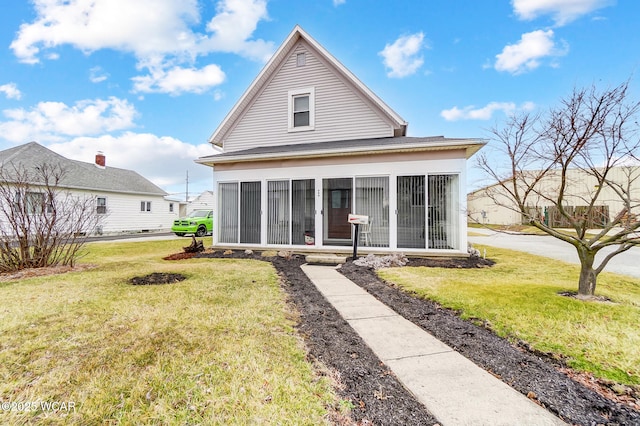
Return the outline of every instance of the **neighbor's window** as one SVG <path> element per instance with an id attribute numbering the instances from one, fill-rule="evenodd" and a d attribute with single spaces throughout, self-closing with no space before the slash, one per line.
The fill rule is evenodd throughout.
<path id="1" fill-rule="evenodd" d="M 141 201 L 141 212 L 151 212 L 151 202 L 149 201 Z"/>
<path id="2" fill-rule="evenodd" d="M 315 123 L 314 110 L 315 96 L 315 92 L 314 88 L 309 88 L 293 91 L 289 91 L 289 131 L 313 130 Z"/>
<path id="3" fill-rule="evenodd" d="M 31 215 L 38 214 L 43 214 L 45 210 L 45 201 L 44 203 L 45 196 L 43 193 L 35 192 L 26 192 L 25 197 L 26 209 L 27 213 Z"/>
<path id="4" fill-rule="evenodd" d="M 174 203 L 169 203 L 169 212 L 172 212 L 170 213 L 174 212 Z"/>
<path id="5" fill-rule="evenodd" d="M 96 213 L 99 214 L 106 214 L 107 209 L 106 204 L 106 198 L 104 197 L 97 197 L 97 204 Z"/>

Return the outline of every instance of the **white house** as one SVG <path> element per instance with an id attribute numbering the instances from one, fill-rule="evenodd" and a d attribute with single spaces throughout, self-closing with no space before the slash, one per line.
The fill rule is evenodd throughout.
<path id="1" fill-rule="evenodd" d="M 213 210 L 215 202 L 214 197 L 213 191 L 208 190 L 198 194 L 194 199 L 190 200 L 186 207 L 186 214 L 190 213 L 197 210 Z"/>
<path id="2" fill-rule="evenodd" d="M 173 221 L 179 215 L 179 202 L 165 199 L 166 192 L 134 171 L 106 166 L 106 157 L 101 153 L 97 154 L 95 163 L 89 163 L 68 159 L 34 142 L 5 150 L 0 152 L 0 167 L 8 167 L 12 165 L 32 169 L 45 163 L 65 170 L 64 178 L 57 187 L 75 196 L 95 198 L 96 213 L 102 217 L 98 228 L 92 231 L 97 234 L 106 233 L 131 232 L 162 230 L 169 230 Z"/>
<path id="3" fill-rule="evenodd" d="M 214 245 L 230 247 L 297 248 L 340 251 L 353 244 L 354 232 L 347 220 L 349 213 L 367 215 L 371 222 L 359 244 L 375 252 L 396 251 L 427 253 L 466 254 L 466 161 L 485 144 L 480 139 L 451 139 L 443 137 L 408 137 L 406 122 L 300 27 L 296 26 L 212 135 L 209 142 L 222 148 L 222 154 L 199 158 L 196 162 L 213 167 L 215 208 Z"/>

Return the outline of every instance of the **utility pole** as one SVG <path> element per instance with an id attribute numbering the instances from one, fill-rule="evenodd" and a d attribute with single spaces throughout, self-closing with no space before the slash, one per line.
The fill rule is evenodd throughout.
<path id="1" fill-rule="evenodd" d="M 186 172 L 186 185 L 185 198 L 185 202 L 188 203 L 189 193 L 189 178 L 188 169 Z"/>

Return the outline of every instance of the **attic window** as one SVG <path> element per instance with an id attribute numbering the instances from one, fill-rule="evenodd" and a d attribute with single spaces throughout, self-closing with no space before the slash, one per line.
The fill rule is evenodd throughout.
<path id="1" fill-rule="evenodd" d="M 289 91 L 289 106 L 288 131 L 290 132 L 312 130 L 314 129 L 315 121 L 315 91 L 313 87 L 299 90 Z"/>
<path id="2" fill-rule="evenodd" d="M 306 54 L 304 53 L 298 53 L 296 56 L 296 61 L 297 67 L 301 67 L 306 65 Z"/>

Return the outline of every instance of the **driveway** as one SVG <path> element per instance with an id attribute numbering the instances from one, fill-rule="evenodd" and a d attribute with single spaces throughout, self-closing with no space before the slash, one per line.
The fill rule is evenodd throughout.
<path id="1" fill-rule="evenodd" d="M 480 236 L 469 236 L 468 239 L 471 244 L 485 245 L 527 252 L 533 254 L 560 260 L 571 263 L 580 264 L 575 247 L 550 236 L 526 235 L 501 233 L 485 229 L 470 228 L 469 231 L 473 233 L 481 233 L 486 235 Z M 604 272 L 614 272 L 640 278 L 640 247 L 635 247 L 613 258 L 605 268 Z M 603 249 L 596 258 L 596 266 L 605 254 L 614 250 L 612 249 Z"/>
<path id="2" fill-rule="evenodd" d="M 120 234 L 97 236 L 92 236 L 87 238 L 86 242 L 98 242 L 127 241 L 125 242 L 134 241 L 147 241 L 162 240 L 179 239 L 183 237 L 177 237 L 174 233 L 168 232 L 152 232 L 148 233 L 142 233 Z M 184 237 L 186 242 L 190 242 L 191 238 Z"/>

